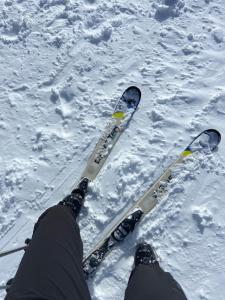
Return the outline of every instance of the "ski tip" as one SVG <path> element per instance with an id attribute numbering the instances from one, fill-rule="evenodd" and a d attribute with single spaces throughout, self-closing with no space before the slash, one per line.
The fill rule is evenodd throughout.
<path id="1" fill-rule="evenodd" d="M 221 135 L 219 131 L 214 129 L 208 129 L 206 130 L 205 130 L 198 135 L 185 150 L 182 154 L 183 156 L 187 156 L 192 153 L 197 151 L 210 152 L 208 151 L 212 152 L 216 150 L 221 140 Z"/>
<path id="2" fill-rule="evenodd" d="M 213 134 L 213 135 L 217 136 L 219 142 L 217 143 L 220 143 L 221 139 L 221 134 L 218 130 L 214 129 L 207 129 L 209 130 L 205 130 L 204 132 L 209 134 Z"/>
<path id="3" fill-rule="evenodd" d="M 124 101 L 129 105 L 132 107 L 137 108 L 141 99 L 141 92 L 139 88 L 135 86 L 129 86 L 124 92 L 122 96 L 123 101 Z"/>
<path id="4" fill-rule="evenodd" d="M 209 136 L 210 150 L 213 151 L 216 149 L 221 141 L 221 135 L 219 131 L 215 129 L 208 129 L 204 131 L 203 130 L 203 134 L 205 134 Z"/>
<path id="5" fill-rule="evenodd" d="M 141 98 L 141 90 L 136 86 L 131 86 L 127 88 L 124 93 L 128 91 L 135 91 L 139 94 L 139 98 Z"/>

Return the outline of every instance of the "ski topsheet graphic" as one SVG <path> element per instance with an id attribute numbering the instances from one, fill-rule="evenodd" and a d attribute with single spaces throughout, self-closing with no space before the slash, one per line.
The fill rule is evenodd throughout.
<path id="1" fill-rule="evenodd" d="M 196 152 L 210 153 L 216 149 L 221 140 L 221 136 L 219 132 L 213 129 L 209 129 L 204 131 L 195 138 L 193 140 L 188 146 L 179 156 L 164 172 L 147 190 L 145 194 L 114 220 L 106 229 L 102 234 L 100 239 L 96 245 L 92 249 L 83 261 L 83 268 L 87 278 L 96 270 L 99 265 L 115 246 L 126 238 L 127 235 L 134 230 L 136 224 L 148 213 L 156 206 L 162 196 L 166 191 L 166 184 L 171 180 L 173 171 L 176 166 L 177 165 L 183 162 L 184 158 Z"/>
<path id="2" fill-rule="evenodd" d="M 102 135 L 98 141 L 91 155 L 88 160 L 86 167 L 82 173 L 81 178 L 86 178 L 90 181 L 94 180 L 100 171 L 115 145 L 124 129 L 126 128 L 132 118 L 133 115 L 137 108 L 141 98 L 141 92 L 136 86 L 132 86 L 127 88 L 118 102 L 113 113 L 110 121 L 106 127 Z"/>

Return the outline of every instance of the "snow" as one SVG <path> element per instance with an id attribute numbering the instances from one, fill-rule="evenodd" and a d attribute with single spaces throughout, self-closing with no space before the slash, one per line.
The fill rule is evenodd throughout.
<path id="1" fill-rule="evenodd" d="M 225 143 L 223 137 L 225 126 L 225 90 L 224 86 L 225 64 L 225 33 L 224 29 L 225 5 L 223 0 L 159 0 L 155 1 L 91 0 L 43 0 L 39 1 L 5 0 L 0 3 L 0 171 L 0 251 L 20 246 L 26 238 L 31 236 L 33 226 L 38 216 L 48 207 L 56 203 L 66 195 L 79 177 L 94 146 L 122 92 L 130 85 L 136 85 L 142 90 L 142 100 L 133 120 L 122 136 L 95 182 L 91 184 L 90 192 L 80 218 L 80 225 L 86 254 L 103 230 L 118 213 L 139 197 L 168 164 L 184 149 L 191 140 L 204 129 L 215 128 L 221 132 L 222 140 L 216 153 L 187 159 L 184 165 L 178 167 L 167 194 L 152 213 L 145 218 L 132 236 L 106 259 L 89 284 L 93 300 L 122 299 L 132 266 L 136 243 L 143 240 L 151 243 L 155 248 L 162 267 L 171 273 L 180 282 L 189 300 L 225 300 L 224 279 L 225 224 L 224 211 Z M 16 272 L 22 253 L 1 258 L 0 280 L 2 284 Z M 5 293 L 1 291 L 0 298 L 4 298 Z"/>

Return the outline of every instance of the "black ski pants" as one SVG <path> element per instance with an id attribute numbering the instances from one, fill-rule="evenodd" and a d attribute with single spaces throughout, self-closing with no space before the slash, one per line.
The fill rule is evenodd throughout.
<path id="1" fill-rule="evenodd" d="M 35 227 L 32 240 L 23 257 L 15 277 L 6 297 L 5 300 L 91 300 L 88 288 L 83 275 L 82 266 L 83 247 L 78 226 L 70 207 L 56 205 L 45 212 L 39 219 Z M 157 263 L 149 265 L 140 265 L 133 270 L 129 280 L 125 295 L 125 300 L 185 300 L 186 298 L 180 287 L 169 273 L 164 272 Z"/>

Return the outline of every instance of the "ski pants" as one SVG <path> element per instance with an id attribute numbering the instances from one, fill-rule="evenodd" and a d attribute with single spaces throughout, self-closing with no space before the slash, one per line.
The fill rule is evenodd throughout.
<path id="1" fill-rule="evenodd" d="M 5 299 L 6 300 L 90 300 L 91 298 L 84 276 L 82 268 L 83 247 L 78 226 L 70 207 L 56 205 L 43 213 L 35 226 L 32 239 L 22 259 L 15 277 Z M 183 300 L 187 299 L 180 287 L 170 274 L 163 271 L 157 263 L 148 265 L 139 265 L 132 271 L 125 294 L 125 300 Z"/>

